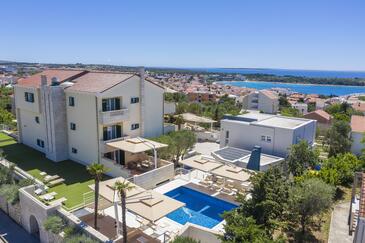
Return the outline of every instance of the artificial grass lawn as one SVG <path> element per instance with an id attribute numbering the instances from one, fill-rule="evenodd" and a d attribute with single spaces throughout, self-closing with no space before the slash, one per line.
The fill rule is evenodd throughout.
<path id="1" fill-rule="evenodd" d="M 22 169 L 38 179 L 43 180 L 39 173 L 43 171 L 50 175 L 56 175 L 56 174 L 65 179 L 64 183 L 49 189 L 50 193 L 52 191 L 57 192 L 56 199 L 63 197 L 68 198 L 64 203 L 66 207 L 70 208 L 82 203 L 83 203 L 83 194 L 92 190 L 87 186 L 94 183 L 93 179 L 87 171 L 85 166 L 75 162 L 68 160 L 60 162 L 54 162 L 46 158 L 45 155 L 29 147 L 22 144 L 18 144 L 14 139 L 0 132 L 0 149 L 2 149 L 7 160 L 15 164 Z"/>

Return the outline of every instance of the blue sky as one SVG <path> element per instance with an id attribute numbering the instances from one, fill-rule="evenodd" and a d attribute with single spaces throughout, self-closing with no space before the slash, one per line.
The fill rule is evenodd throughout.
<path id="1" fill-rule="evenodd" d="M 365 70 L 365 0 L 241 0 L 185 0 L 181 1 L 169 0 L 164 1 L 156 0 L 88 1 L 78 0 L 46 1 L 12 0 L 1 2 L 0 60 L 8 60 L 61 63 L 101 63 L 108 64 L 183 67 L 254 67 L 341 70 Z"/>

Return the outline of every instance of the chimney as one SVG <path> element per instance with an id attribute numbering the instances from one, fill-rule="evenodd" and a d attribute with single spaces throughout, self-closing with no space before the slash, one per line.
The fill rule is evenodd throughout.
<path id="1" fill-rule="evenodd" d="M 252 151 L 250 156 L 249 161 L 247 165 L 247 169 L 258 171 L 260 171 L 260 165 L 261 151 L 261 147 L 256 145 Z"/>
<path id="2" fill-rule="evenodd" d="M 41 75 L 41 86 L 46 86 L 47 84 L 47 79 L 46 75 Z"/>

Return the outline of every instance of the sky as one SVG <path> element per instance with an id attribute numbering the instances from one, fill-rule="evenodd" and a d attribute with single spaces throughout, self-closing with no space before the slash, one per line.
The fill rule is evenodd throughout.
<path id="1" fill-rule="evenodd" d="M 88 63 L 159 67 L 221 67 L 244 68 L 275 68 L 329 70 L 352 70 L 365 71 L 365 0 L 209 0 L 129 0 L 105 1 L 81 0 L 44 1 L 38 0 L 12 0 L 1 2 L 0 53 L 0 60 L 57 63 Z"/>

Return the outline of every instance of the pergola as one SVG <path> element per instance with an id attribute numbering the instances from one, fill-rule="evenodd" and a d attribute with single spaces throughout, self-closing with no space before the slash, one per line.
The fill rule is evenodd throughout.
<path id="1" fill-rule="evenodd" d="M 151 150 L 155 151 L 154 152 L 154 160 L 155 168 L 157 168 L 157 149 L 166 147 L 169 145 L 165 144 L 159 143 L 155 141 L 139 137 L 127 139 L 124 140 L 107 142 L 106 144 L 111 147 L 121 150 L 129 152 L 135 154 L 135 153 L 139 153 Z"/>
<path id="2" fill-rule="evenodd" d="M 198 116 L 194 114 L 190 113 L 183 113 L 181 115 L 186 122 L 188 122 L 196 124 L 197 123 L 201 123 L 210 124 L 211 130 L 213 126 L 213 123 L 218 122 L 216 121 L 206 117 Z"/>

